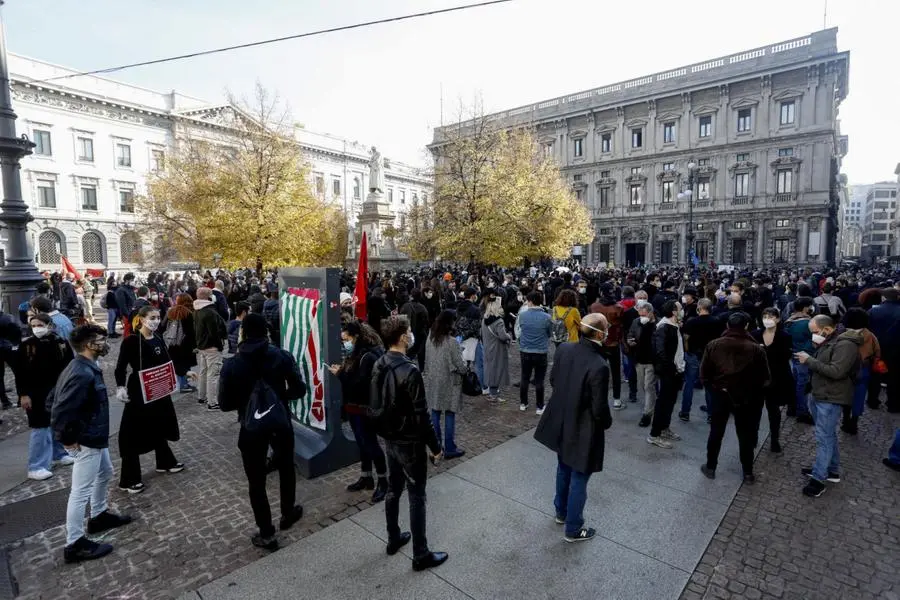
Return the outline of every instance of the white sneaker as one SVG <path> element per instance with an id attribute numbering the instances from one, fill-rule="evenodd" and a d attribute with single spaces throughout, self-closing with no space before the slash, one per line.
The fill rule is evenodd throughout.
<path id="1" fill-rule="evenodd" d="M 624 409 L 626 407 L 620 399 L 614 399 L 613 404 L 613 409 L 618 410 Z"/>
<path id="2" fill-rule="evenodd" d="M 678 441 L 682 439 L 680 435 L 672 431 L 671 429 L 667 428 L 661 432 L 661 437 L 664 439 L 674 441 Z"/>
<path id="3" fill-rule="evenodd" d="M 672 443 L 662 438 L 662 436 L 656 437 L 647 437 L 647 442 L 658 447 L 666 449 L 671 449 L 674 447 Z"/>
<path id="4" fill-rule="evenodd" d="M 520 404 L 519 410 L 523 412 L 527 410 L 527 405 L 523 404 Z"/>
<path id="5" fill-rule="evenodd" d="M 482 395 L 490 395 L 490 390 L 487 388 L 483 388 L 482 391 Z"/>
<path id="6" fill-rule="evenodd" d="M 28 479 L 39 481 L 42 481 L 48 479 L 53 476 L 52 472 L 46 469 L 39 469 L 35 471 L 29 471 L 27 475 Z"/>
<path id="7" fill-rule="evenodd" d="M 53 465 L 64 466 L 72 466 L 75 462 L 75 458 L 67 454 L 61 457 L 60 459 L 53 461 Z"/>
<path id="8" fill-rule="evenodd" d="M 536 409 L 536 414 L 537 416 L 541 416 L 543 414 L 545 409 L 543 408 L 540 408 Z"/>

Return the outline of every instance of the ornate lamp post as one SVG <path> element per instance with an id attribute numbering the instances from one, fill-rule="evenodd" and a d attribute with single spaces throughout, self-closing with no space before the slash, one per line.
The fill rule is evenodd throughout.
<path id="1" fill-rule="evenodd" d="M 28 249 L 27 238 L 27 225 L 33 218 L 22 198 L 20 178 L 20 158 L 30 154 L 35 145 L 24 136 L 16 137 L 15 122 L 17 118 L 12 108 L 4 28 L 0 17 L 0 175 L 2 179 L 3 199 L 0 205 L 0 222 L 5 229 L 7 237 L 5 262 L 0 271 L 0 310 L 14 314 L 19 304 L 30 299 L 38 283 L 43 280 Z"/>
<path id="2" fill-rule="evenodd" d="M 687 244 L 687 252 L 686 263 L 689 268 L 692 268 L 692 258 L 694 234 L 693 233 L 693 208 L 694 188 L 698 167 L 692 158 L 687 165 L 688 171 L 687 187 L 676 196 L 681 201 L 687 200 L 689 204 L 689 216 L 688 229 L 686 238 Z"/>

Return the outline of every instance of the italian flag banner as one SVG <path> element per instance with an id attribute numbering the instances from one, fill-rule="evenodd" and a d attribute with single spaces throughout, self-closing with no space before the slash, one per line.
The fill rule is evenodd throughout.
<path id="1" fill-rule="evenodd" d="M 307 386 L 307 394 L 291 404 L 294 415 L 301 423 L 322 430 L 326 430 L 325 399 L 322 346 L 322 333 L 324 329 L 324 319 L 322 303 L 322 294 L 319 289 L 303 288 L 289 288 L 281 292 L 280 302 L 282 347 L 293 355 L 298 363 Z"/>

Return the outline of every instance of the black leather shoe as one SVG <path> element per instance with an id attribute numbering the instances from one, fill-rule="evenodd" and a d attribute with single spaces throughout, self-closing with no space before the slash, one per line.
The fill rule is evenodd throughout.
<path id="1" fill-rule="evenodd" d="M 704 476 L 710 479 L 715 479 L 716 476 L 715 469 L 710 469 L 705 463 L 701 465 L 700 469 Z"/>
<path id="2" fill-rule="evenodd" d="M 90 534 L 95 534 L 126 525 L 132 522 L 132 518 L 127 515 L 117 515 L 107 510 L 88 520 L 87 531 Z"/>
<path id="3" fill-rule="evenodd" d="M 432 552 L 428 554 L 413 560 L 413 571 L 420 571 L 439 566 L 445 562 L 446 562 L 449 556 L 446 552 Z"/>
<path id="4" fill-rule="evenodd" d="M 402 532 L 397 540 L 389 542 L 386 549 L 386 553 L 391 556 L 396 554 L 400 549 L 410 542 L 411 538 L 411 532 Z"/>
<path id="5" fill-rule="evenodd" d="M 278 549 L 278 541 L 275 535 L 265 537 L 260 534 L 255 534 L 251 539 L 252 544 L 257 547 L 273 551 Z"/>
<path id="6" fill-rule="evenodd" d="M 302 518 L 303 514 L 303 508 L 299 505 L 295 505 L 288 515 L 284 515 L 280 520 L 279 526 L 281 530 L 287 530 Z"/>
<path id="7" fill-rule="evenodd" d="M 386 478 L 382 477 L 379 477 L 375 490 L 371 499 L 371 503 L 377 504 L 385 499 L 388 488 L 388 484 Z"/>
<path id="8" fill-rule="evenodd" d="M 113 549 L 112 544 L 100 544 L 82 537 L 69 546 L 65 547 L 64 552 L 64 561 L 67 563 L 73 563 L 98 559 L 103 557 L 111 553 Z"/>
<path id="9" fill-rule="evenodd" d="M 751 485 L 755 484 L 756 480 L 756 479 L 755 475 L 751 474 L 745 474 L 743 477 L 743 483 L 747 485 Z"/>
<path id="10" fill-rule="evenodd" d="M 374 479 L 370 476 L 361 476 L 357 481 L 353 483 L 348 485 L 346 489 L 352 492 L 356 492 L 366 490 L 375 490 L 375 483 Z"/>

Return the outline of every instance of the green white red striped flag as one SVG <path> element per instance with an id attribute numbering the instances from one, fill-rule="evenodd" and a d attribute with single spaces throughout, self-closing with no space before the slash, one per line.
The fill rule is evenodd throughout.
<path id="1" fill-rule="evenodd" d="M 297 360 L 307 386 L 307 393 L 297 401 L 293 401 L 292 407 L 295 417 L 302 423 L 322 430 L 326 429 L 324 377 L 322 370 L 322 334 L 324 330 L 324 310 L 321 290 L 309 288 L 289 288 L 282 291 L 280 306 L 282 347 L 290 352 Z"/>

